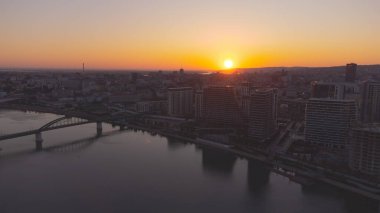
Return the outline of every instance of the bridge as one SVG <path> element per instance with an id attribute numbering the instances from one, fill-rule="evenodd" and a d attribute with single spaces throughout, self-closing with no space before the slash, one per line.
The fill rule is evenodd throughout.
<path id="1" fill-rule="evenodd" d="M 126 120 L 132 118 L 129 116 L 121 116 L 121 113 L 115 113 L 111 115 L 107 116 L 102 116 L 92 115 L 81 113 L 69 112 L 63 117 L 54 120 L 48 123 L 37 129 L 15 133 L 4 135 L 0 135 L 0 141 L 31 135 L 35 135 L 35 142 L 36 150 L 38 151 L 42 150 L 42 142 L 43 144 L 42 132 L 50 131 L 58 129 L 76 126 L 83 125 L 91 123 L 96 123 L 96 132 L 98 137 L 102 135 L 102 122 L 109 123 L 115 126 L 120 126 L 120 130 L 123 130 L 125 126 Z M 131 116 L 136 116 L 135 114 Z"/>

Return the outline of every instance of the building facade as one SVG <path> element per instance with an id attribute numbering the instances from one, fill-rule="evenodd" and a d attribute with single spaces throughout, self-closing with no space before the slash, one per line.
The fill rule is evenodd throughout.
<path id="1" fill-rule="evenodd" d="M 358 64 L 352 63 L 346 65 L 346 69 L 345 78 L 346 82 L 355 82 L 356 79 L 357 65 Z"/>
<path id="2" fill-rule="evenodd" d="M 251 98 L 250 96 L 243 96 L 241 100 L 241 106 L 240 106 L 244 120 L 245 120 L 249 119 L 250 110 L 250 106 Z"/>
<path id="3" fill-rule="evenodd" d="M 343 99 L 344 97 L 344 88 L 343 86 L 336 83 L 328 82 L 312 82 L 311 87 L 311 97 L 314 98 L 326 98 L 339 99 Z"/>
<path id="4" fill-rule="evenodd" d="M 362 88 L 362 92 L 361 97 L 362 95 L 361 108 L 361 120 L 365 123 L 367 123 L 380 122 L 380 82 L 376 82 L 368 81 L 363 84 Z"/>
<path id="5" fill-rule="evenodd" d="M 234 87 L 228 86 L 212 86 L 203 89 L 203 120 L 207 125 L 217 127 L 239 127 L 242 123 L 242 119 L 241 112 L 239 108 L 238 101 L 236 97 Z"/>
<path id="6" fill-rule="evenodd" d="M 270 137 L 275 131 L 277 128 L 277 112 L 278 106 L 277 89 L 269 89 L 257 89 L 253 91 L 250 97 L 250 103 L 249 110 L 250 108 L 249 119 L 249 128 L 248 132 L 250 137 L 257 141 L 261 141 L 266 138 Z"/>
<path id="7" fill-rule="evenodd" d="M 347 83 L 327 82 L 316 81 L 311 83 L 311 97 L 314 98 L 321 98 L 340 99 L 356 99 L 360 96 L 359 87 L 357 84 L 353 83 Z"/>
<path id="8" fill-rule="evenodd" d="M 355 171 L 363 173 L 368 175 L 380 177 L 380 125 L 363 125 L 359 127 L 352 129 L 351 133 L 349 162 L 350 168 Z"/>
<path id="9" fill-rule="evenodd" d="M 183 87 L 179 88 L 169 88 L 168 91 L 168 114 L 169 116 L 178 117 L 192 117 L 193 115 L 193 88 L 189 87 Z"/>
<path id="10" fill-rule="evenodd" d="M 237 97 L 242 114 L 244 120 L 247 121 L 249 117 L 249 112 L 250 98 L 251 92 L 256 88 L 249 82 L 244 82 L 239 85 L 238 85 L 236 89 L 237 91 Z"/>
<path id="11" fill-rule="evenodd" d="M 195 109 L 194 108 L 195 119 L 197 120 L 201 120 L 203 116 L 203 90 L 197 90 L 195 93 L 195 100 L 194 107 Z"/>
<path id="12" fill-rule="evenodd" d="M 305 141 L 328 150 L 341 150 L 345 149 L 348 143 L 350 128 L 356 120 L 357 109 L 355 100 L 316 99 L 313 98 L 309 100 L 306 106 L 305 127 Z"/>
<path id="13" fill-rule="evenodd" d="M 167 110 L 167 103 L 169 103 L 165 100 L 162 100 L 158 101 L 144 101 L 136 102 L 135 108 L 136 112 L 141 113 L 161 114 L 166 114 Z"/>

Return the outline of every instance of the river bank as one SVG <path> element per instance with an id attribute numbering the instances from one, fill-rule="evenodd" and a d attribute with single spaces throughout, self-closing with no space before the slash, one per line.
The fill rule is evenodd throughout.
<path id="1" fill-rule="evenodd" d="M 146 131 L 153 132 L 159 134 L 163 136 L 169 137 L 188 142 L 202 146 L 206 146 L 215 149 L 226 151 L 236 155 L 243 158 L 255 160 L 259 161 L 265 164 L 270 167 L 272 171 L 278 174 L 283 175 L 282 171 L 275 169 L 280 167 L 284 164 L 273 160 L 269 160 L 265 155 L 258 153 L 254 153 L 240 149 L 222 146 L 216 142 L 214 143 L 206 143 L 200 140 L 196 140 L 196 139 L 178 135 L 177 133 L 172 133 L 165 131 L 154 129 L 144 126 L 125 123 L 125 126 L 128 127 Z M 378 194 L 372 193 L 360 188 L 329 178 L 321 176 L 308 175 L 308 171 L 304 171 L 292 166 L 286 165 L 288 167 L 292 170 L 298 173 L 302 173 L 306 177 L 315 181 L 324 183 L 338 188 L 359 194 L 363 196 L 368 197 L 375 200 L 380 200 L 380 196 Z M 62 110 L 51 109 L 43 107 L 34 106 L 32 107 L 21 105 L 8 105 L 6 108 L 3 104 L 0 108 L 5 109 L 17 110 L 26 111 L 34 111 L 44 113 L 63 114 Z M 277 159 L 286 161 L 287 159 L 280 156 Z M 291 180 L 293 178 L 286 176 Z M 300 162 L 299 165 L 305 164 Z"/>
<path id="2" fill-rule="evenodd" d="M 380 195 L 370 192 L 366 190 L 355 187 L 345 183 L 340 182 L 336 180 L 322 176 L 317 176 L 310 173 L 306 170 L 301 170 L 298 168 L 283 164 L 276 161 L 270 160 L 266 156 L 256 153 L 252 153 L 242 150 L 220 146 L 218 143 L 205 143 L 201 141 L 194 139 L 173 134 L 144 127 L 133 125 L 129 125 L 130 127 L 147 131 L 151 131 L 164 136 L 173 138 L 189 142 L 195 144 L 212 148 L 228 152 L 236 155 L 243 158 L 260 161 L 262 163 L 270 167 L 271 171 L 289 178 L 289 180 L 303 184 L 309 185 L 310 181 L 320 182 L 340 189 L 355 193 L 372 199 L 380 201 Z M 294 172 L 294 175 L 292 176 L 276 168 L 280 168 L 284 167 L 285 166 L 290 170 Z M 295 176 L 298 174 L 302 174 L 302 176 L 305 180 L 301 182 L 297 181 L 299 178 Z M 279 159 L 286 160 L 287 159 L 279 157 Z M 312 166 L 311 164 L 307 166 Z"/>
<path id="3" fill-rule="evenodd" d="M 3 150 L 0 156 L 1 172 L 0 179 L 1 193 L 0 206 L 1 212 L 127 212 L 221 212 L 257 212 L 280 213 L 284 208 L 291 212 L 307 212 L 314 213 L 323 212 L 352 213 L 353 205 L 364 212 L 378 213 L 377 202 L 324 184 L 308 187 L 302 186 L 296 181 L 291 181 L 287 178 L 272 171 L 270 165 L 266 166 L 259 162 L 205 145 L 192 143 L 187 137 L 175 139 L 169 136 L 160 135 L 155 129 L 149 132 L 125 127 L 124 131 L 120 131 L 118 125 L 103 124 L 103 136 L 95 137 L 94 125 L 86 125 L 63 129 L 44 135 L 46 148 L 41 152 L 33 151 L 33 137 L 24 137 L 9 141 L 0 144 Z M 36 113 L 11 110 L 1 110 L 0 126 L 7 132 L 16 132 L 41 126 L 61 116 L 52 114 Z M 27 207 L 27 211 L 20 211 L 20 207 Z"/>

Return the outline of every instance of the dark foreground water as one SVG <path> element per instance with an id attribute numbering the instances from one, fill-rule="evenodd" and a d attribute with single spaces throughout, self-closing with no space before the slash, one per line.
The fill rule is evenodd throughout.
<path id="1" fill-rule="evenodd" d="M 304 187 L 270 171 L 258 162 L 246 160 L 227 153 L 194 145 L 139 131 L 126 131 L 120 132 L 108 125 L 103 125 L 105 136 L 95 139 L 95 124 L 86 125 L 51 131 L 43 133 L 45 151 L 34 152 L 34 136 L 26 137 L 0 142 L 0 213 L 26 212 L 51 213 L 92 212 L 233 212 L 304 213 L 313 212 L 317 213 L 378 212 L 378 203 L 362 197 L 343 192 L 325 185 L 310 187 Z M 3 110 L 0 114 L 0 134 L 4 134 L 37 128 L 60 116 L 49 114 L 42 114 Z"/>

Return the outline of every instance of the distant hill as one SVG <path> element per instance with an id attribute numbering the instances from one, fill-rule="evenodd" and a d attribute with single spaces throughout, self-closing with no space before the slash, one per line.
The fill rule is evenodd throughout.
<path id="1" fill-rule="evenodd" d="M 270 67 L 248 68 L 237 68 L 236 70 L 243 73 L 253 73 L 257 72 L 264 73 L 278 72 L 284 70 L 290 72 L 311 72 L 309 73 L 316 72 L 342 72 L 345 70 L 345 66 L 320 67 L 298 67 Z M 82 69 L 78 69 L 68 68 L 67 69 L 61 68 L 12 68 L 0 67 L 0 72 L 7 72 L 11 71 L 20 72 L 82 72 Z M 126 70 L 120 69 L 86 69 L 85 71 L 86 73 L 97 72 L 106 72 L 110 73 L 127 72 L 136 72 L 143 73 L 156 72 L 159 70 L 152 70 L 124 69 Z M 358 65 L 358 71 L 375 72 L 380 72 L 380 64 L 376 65 Z M 186 73 L 202 73 L 223 72 L 223 70 L 185 70 Z M 170 73 L 174 71 L 168 70 L 162 70 L 166 73 Z"/>
<path id="2" fill-rule="evenodd" d="M 316 71 L 320 71 L 325 72 L 323 71 L 336 72 L 344 71 L 346 66 L 333 66 L 331 67 L 271 67 L 251 68 L 242 68 L 238 69 L 238 71 L 247 73 L 264 72 L 276 72 L 284 70 L 289 72 L 300 71 L 312 71 L 310 72 Z M 370 71 L 368 72 L 379 71 L 380 73 L 380 65 L 358 65 L 358 71 Z"/>

